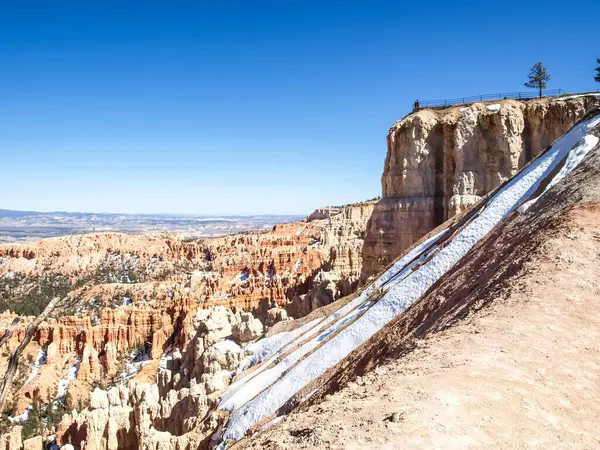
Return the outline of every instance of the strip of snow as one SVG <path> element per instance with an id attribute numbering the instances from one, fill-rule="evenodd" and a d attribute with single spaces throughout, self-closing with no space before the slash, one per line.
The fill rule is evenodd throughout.
<path id="1" fill-rule="evenodd" d="M 301 235 L 301 234 L 307 226 L 307 224 L 304 224 L 302 227 L 297 230 L 296 235 L 297 236 Z"/>
<path id="2" fill-rule="evenodd" d="M 500 110 L 501 106 L 500 104 L 491 104 L 493 105 L 488 105 L 487 108 L 490 111 L 492 111 L 496 112 Z"/>
<path id="3" fill-rule="evenodd" d="M 244 358 L 236 370 L 234 376 L 266 360 L 265 365 L 267 365 L 281 354 L 286 346 L 300 336 L 318 325 L 324 319 L 320 318 L 312 321 L 303 326 L 289 332 L 283 332 L 251 344 L 244 349 L 251 353 Z M 237 390 L 243 387 L 247 380 L 257 375 L 258 371 L 249 374 L 230 385 L 228 389 L 221 398 L 221 404 L 230 397 L 234 395 Z"/>
<path id="4" fill-rule="evenodd" d="M 396 278 L 402 271 L 406 269 L 409 264 L 418 257 L 422 256 L 426 252 L 430 251 L 434 244 L 438 242 L 442 236 L 446 234 L 448 230 L 445 229 L 434 235 L 424 241 L 409 252 L 403 257 L 395 263 L 377 279 L 374 282 L 372 286 L 378 287 L 383 286 L 389 282 L 392 278 Z"/>
<path id="5" fill-rule="evenodd" d="M 573 95 L 562 97 L 560 97 L 553 100 L 556 101 L 560 101 L 569 100 L 582 97 L 590 96 L 594 96 L 598 98 L 600 98 L 600 93 L 585 93 L 581 94 Z"/>
<path id="6" fill-rule="evenodd" d="M 81 360 L 78 357 L 73 364 L 69 369 L 65 377 L 59 382 L 57 398 L 61 401 L 66 395 L 69 384 L 76 379 L 79 368 Z"/>
<path id="7" fill-rule="evenodd" d="M 548 191 L 553 186 L 561 181 L 580 164 L 584 157 L 599 143 L 599 138 L 593 135 L 585 135 L 576 147 L 569 152 L 566 162 L 560 170 L 546 187 L 542 193 L 537 197 L 524 203 L 518 208 L 519 213 L 524 213 Z"/>
<path id="8" fill-rule="evenodd" d="M 37 356 L 31 368 L 31 372 L 29 376 L 25 382 L 23 386 L 27 386 L 37 375 L 40 369 L 40 366 L 46 363 L 46 350 L 43 346 L 39 351 Z"/>
<path id="9" fill-rule="evenodd" d="M 301 399 L 301 403 L 302 403 L 308 400 L 318 389 L 314 389 L 307 394 Z"/>
<path id="10" fill-rule="evenodd" d="M 293 268 L 292 273 L 297 273 L 300 268 L 302 261 L 302 257 L 299 257 L 295 264 Z"/>
<path id="11" fill-rule="evenodd" d="M 340 361 L 418 299 L 468 252 L 472 247 L 537 190 L 542 182 L 567 155 L 572 148 L 600 119 L 598 118 L 578 125 L 557 142 L 544 154 L 534 161 L 491 197 L 478 214 L 471 218 L 451 241 L 415 270 L 401 277 L 393 277 L 418 255 L 431 248 L 435 242 L 432 237 L 427 247 L 421 243 L 421 251 L 401 264 L 395 265 L 372 285 L 376 287 L 389 280 L 389 289 L 380 300 L 371 304 L 362 297 L 373 289 L 367 289 L 356 299 L 337 312 L 339 318 L 347 314 L 347 319 L 335 323 L 272 367 L 250 379 L 219 405 L 224 409 L 234 412 L 223 435 L 224 441 L 240 439 L 250 427 L 274 414 L 297 392 Z M 363 302 L 366 311 L 345 328 L 341 325 L 351 321 L 353 311 L 341 311 L 356 302 Z M 329 318 L 322 322 L 331 322 Z"/>
<path id="12" fill-rule="evenodd" d="M 253 376 L 242 384 L 231 394 L 222 398 L 218 408 L 229 412 L 232 412 L 240 408 L 260 393 L 268 386 L 275 382 L 288 370 L 296 364 L 303 357 L 311 352 L 322 343 L 321 342 L 340 329 L 349 324 L 360 314 L 365 312 L 368 308 L 372 306 L 373 302 L 367 301 L 349 313 L 338 316 L 343 318 L 343 320 L 337 321 L 324 331 L 281 360 L 277 364 L 270 367 L 266 364 L 264 369 L 259 374 L 252 374 Z M 331 317 L 331 322 L 337 318 Z"/>
<path id="13" fill-rule="evenodd" d="M 268 358 L 262 369 L 250 374 L 231 385 L 221 398 L 219 408 L 231 412 L 238 408 L 265 388 L 269 380 L 274 380 L 285 370 L 294 364 L 303 356 L 312 350 L 322 340 L 310 341 L 280 362 L 275 370 L 269 369 L 269 365 L 285 352 L 290 346 L 295 344 L 294 340 L 300 336 L 304 339 L 316 336 L 323 327 L 337 320 L 341 320 L 320 334 L 323 340 L 335 331 L 351 322 L 355 317 L 373 304 L 369 299 L 375 291 L 379 289 L 391 279 L 408 270 L 448 231 L 443 230 L 415 247 L 379 277 L 370 287 L 366 289 L 355 299 L 325 319 L 318 319 L 307 324 L 300 328 L 288 333 L 282 333 L 248 346 L 246 349 L 255 353 L 241 362 L 236 374 Z M 264 377 L 258 378 L 264 372 L 269 372 Z"/>
<path id="14" fill-rule="evenodd" d="M 336 331 L 351 323 L 360 314 L 374 304 L 368 299 L 386 283 L 394 277 L 408 270 L 419 261 L 422 257 L 448 230 L 443 230 L 419 244 L 398 261 L 355 299 L 325 319 L 314 321 L 292 332 L 295 336 L 285 335 L 280 337 L 287 342 L 279 346 L 278 350 L 269 352 L 268 360 L 264 363 L 262 369 L 248 375 L 230 386 L 221 399 L 219 408 L 231 412 L 236 410 L 263 390 L 272 382 L 279 378 L 284 371 L 296 364 L 298 360 L 310 352 L 325 339 Z M 292 339 L 301 335 L 303 339 L 313 338 L 273 367 L 269 365 L 285 352 L 288 348 L 296 343 Z M 264 352 L 261 356 L 262 346 L 275 344 L 280 335 L 276 335 L 270 338 L 271 342 L 260 341 L 256 343 L 256 359 L 261 361 L 265 359 Z M 328 329 L 322 330 L 324 326 L 333 323 Z M 246 366 L 243 361 L 239 368 Z M 250 345 L 247 350 L 254 350 Z"/>

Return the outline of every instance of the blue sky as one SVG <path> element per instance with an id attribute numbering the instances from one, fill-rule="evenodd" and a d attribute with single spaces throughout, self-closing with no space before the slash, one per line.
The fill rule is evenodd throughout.
<path id="1" fill-rule="evenodd" d="M 191 213 L 196 214 L 307 213 L 316 207 L 358 201 L 379 195 L 388 128 L 409 111 L 415 98 L 433 99 L 522 90 L 529 66 L 541 59 L 553 77 L 548 87 L 574 92 L 599 89 L 593 78 L 596 57 L 600 57 L 600 1 L 545 2 L 504 2 L 264 1 L 199 1 L 191 2 L 118 1 L 86 2 L 3 2 L 0 23 L 0 208 L 49 211 L 56 210 L 102 212 Z"/>

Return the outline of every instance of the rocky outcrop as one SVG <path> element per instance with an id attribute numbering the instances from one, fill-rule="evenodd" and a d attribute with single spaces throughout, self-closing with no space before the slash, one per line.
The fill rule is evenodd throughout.
<path id="1" fill-rule="evenodd" d="M 361 268 L 361 249 L 367 221 L 375 202 L 366 202 L 360 204 L 326 208 L 313 213 L 305 221 L 276 225 L 270 230 L 244 233 L 219 238 L 185 242 L 175 236 L 161 235 L 127 235 L 116 233 L 98 233 L 49 239 L 33 243 L 0 247 L 0 306 L 18 312 L 17 303 L 28 305 L 32 288 L 38 289 L 37 296 L 51 295 L 59 289 L 75 299 L 75 314 L 94 317 L 102 309 L 131 305 L 140 308 L 158 309 L 162 304 L 190 302 L 210 306 L 219 305 L 253 311 L 264 320 L 266 312 L 274 303 L 287 303 L 311 291 L 313 277 L 321 271 L 332 271 L 355 287 Z M 25 307 L 30 314 L 36 313 Z"/>
<path id="2" fill-rule="evenodd" d="M 205 249 L 201 241 L 185 242 L 173 236 L 148 234 L 142 235 L 132 235 L 110 232 L 68 236 L 56 238 L 45 239 L 38 242 L 14 245 L 7 245 L 0 247 L 0 258 L 21 259 L 25 260 L 9 267 L 20 273 L 29 273 L 34 274 L 50 269 L 54 272 L 77 277 L 96 272 L 99 266 L 107 264 L 107 260 L 110 256 L 119 257 L 126 255 L 144 265 L 144 269 L 148 272 L 153 272 L 147 265 L 154 266 L 167 261 L 196 261 L 203 262 L 205 258 Z"/>
<path id="3" fill-rule="evenodd" d="M 365 237 L 367 224 L 375 206 L 375 202 L 371 201 L 347 206 L 342 208 L 338 214 L 331 215 L 321 234 L 322 245 L 329 250 L 329 259 L 332 271 L 343 277 L 357 277 L 360 275 L 362 266 L 362 248 Z"/>
<path id="4" fill-rule="evenodd" d="M 91 394 L 88 408 L 64 416 L 57 434 L 58 441 L 62 443 L 69 442 L 79 446 L 85 441 L 87 449 L 102 450 L 131 449 L 143 449 L 152 450 L 163 449 L 206 448 L 206 441 L 223 420 L 222 413 L 213 413 L 219 399 L 219 393 L 230 384 L 233 371 L 238 367 L 245 354 L 242 348 L 227 337 L 244 318 L 221 306 L 209 310 L 199 310 L 192 321 L 194 333 L 185 343 L 185 348 L 171 348 L 161 359 L 155 384 L 133 378 L 128 385 L 114 386 L 107 390 L 97 388 Z"/>
<path id="5" fill-rule="evenodd" d="M 262 334 L 263 330 L 263 326 L 260 320 L 256 319 L 251 313 L 242 313 L 241 322 L 235 325 L 232 330 L 234 338 L 239 342 L 245 343 L 257 339 Z"/>
<path id="6" fill-rule="evenodd" d="M 267 314 L 266 325 L 267 327 L 271 327 L 277 323 L 292 319 L 288 315 L 285 309 L 278 307 L 276 307 L 269 310 Z"/>
<path id="7" fill-rule="evenodd" d="M 250 310 L 264 322 L 269 308 L 275 303 L 287 309 L 290 316 L 297 317 L 311 311 L 310 300 L 321 287 L 320 274 L 326 273 L 325 277 L 336 280 L 335 299 L 352 292 L 357 288 L 362 265 L 361 255 L 366 225 L 376 202 L 365 202 L 341 207 L 324 208 L 314 212 L 305 221 L 274 226 L 271 231 L 264 233 L 247 233 L 207 241 L 213 272 L 198 275 L 198 283 L 192 277 L 192 291 L 197 283 L 203 290 L 203 301 L 207 304 L 216 304 Z"/>
<path id="8" fill-rule="evenodd" d="M 0 436 L 0 450 L 21 450 L 23 445 L 22 440 L 22 426 L 14 426 L 9 432 Z"/>
<path id="9" fill-rule="evenodd" d="M 42 448 L 43 448 L 43 441 L 42 436 L 35 436 L 24 441 L 23 444 L 23 450 L 38 450 Z"/>
<path id="10" fill-rule="evenodd" d="M 588 111 L 600 104 L 598 95 L 582 95 L 562 98 L 547 98 L 530 101 L 503 100 L 494 104 L 479 103 L 440 110 L 425 109 L 409 115 L 395 124 L 390 130 L 387 138 L 388 148 L 382 179 L 383 199 L 378 202 L 370 219 L 362 252 L 363 263 L 361 277 L 363 281 L 378 272 L 421 237 L 446 220 L 477 202 L 480 198 L 508 179 L 561 136 Z"/>

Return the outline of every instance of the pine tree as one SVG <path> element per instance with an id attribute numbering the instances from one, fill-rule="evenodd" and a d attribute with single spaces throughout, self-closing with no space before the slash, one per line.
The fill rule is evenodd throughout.
<path id="1" fill-rule="evenodd" d="M 597 59 L 598 67 L 595 69 L 597 73 L 595 77 L 594 78 L 596 82 L 600 82 L 600 58 L 595 58 Z"/>
<path id="2" fill-rule="evenodd" d="M 535 88 L 539 89 L 539 93 L 540 99 L 542 96 L 542 90 L 548 87 L 546 83 L 550 80 L 550 76 L 547 72 L 546 68 L 543 66 L 542 62 L 538 62 L 531 68 L 528 76 L 529 80 L 525 85 L 526 87 L 531 88 Z"/>

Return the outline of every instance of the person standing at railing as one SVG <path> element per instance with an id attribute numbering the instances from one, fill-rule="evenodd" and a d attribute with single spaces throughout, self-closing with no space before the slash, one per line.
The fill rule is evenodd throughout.
<path id="1" fill-rule="evenodd" d="M 418 111 L 420 106 L 419 104 L 419 100 L 417 100 L 419 99 L 415 100 L 413 107 L 413 112 L 414 112 Z"/>

